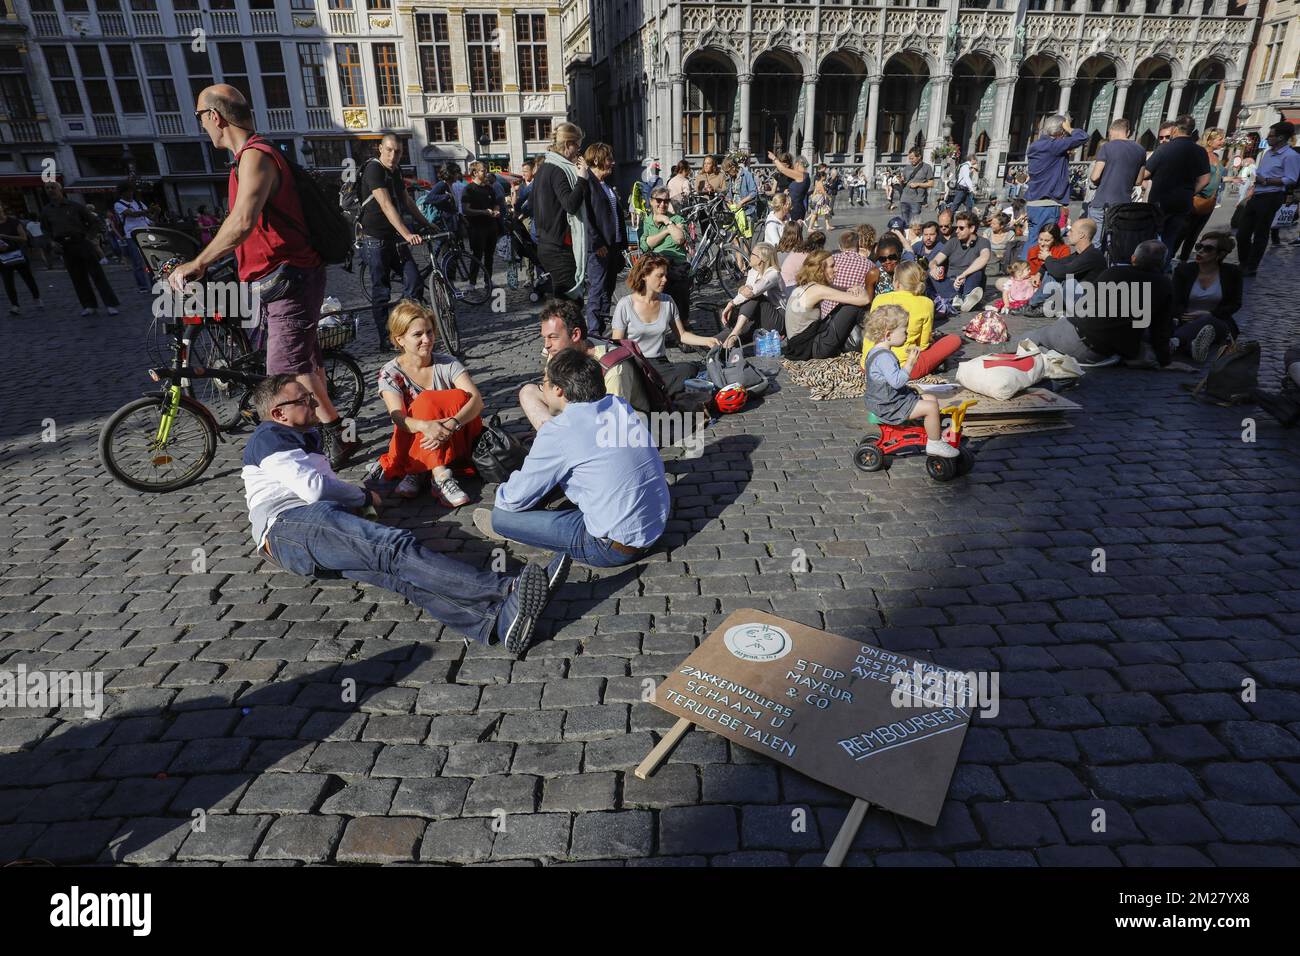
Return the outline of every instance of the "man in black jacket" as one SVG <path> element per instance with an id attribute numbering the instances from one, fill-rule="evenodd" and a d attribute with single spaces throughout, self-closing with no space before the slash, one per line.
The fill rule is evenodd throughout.
<path id="1" fill-rule="evenodd" d="M 1170 281 L 1163 271 L 1167 250 L 1160 241 L 1152 240 L 1140 244 L 1133 254 L 1130 266 L 1117 265 L 1104 270 L 1082 297 L 1067 306 L 1065 314 L 1051 325 L 1028 333 L 1025 337 L 1037 344 L 1072 356 L 1083 363 L 1094 364 L 1115 354 L 1131 361 L 1142 358 L 1144 341 L 1148 342 L 1161 367 L 1170 363 L 1169 339 L 1172 331 L 1172 291 Z"/>
<path id="2" fill-rule="evenodd" d="M 584 157 L 593 178 L 584 200 L 584 215 L 587 232 L 586 282 L 587 288 L 585 315 L 588 333 L 598 338 L 608 326 L 614 288 L 623 265 L 622 250 L 626 242 L 617 193 L 607 181 L 614 168 L 612 148 L 606 143 L 594 143 L 585 148 Z"/>
<path id="3" fill-rule="evenodd" d="M 1060 314 L 1067 310 L 1058 306 L 1067 295 L 1072 298 L 1082 293 L 1082 284 L 1094 282 L 1107 267 L 1104 254 L 1092 244 L 1098 224 L 1090 219 L 1078 219 L 1069 228 L 1069 238 L 1073 253 L 1061 259 L 1048 259 L 1043 262 L 1042 284 L 1022 313 L 1034 318 L 1046 314 L 1043 307 L 1049 298 L 1055 297 L 1058 304 L 1052 314 Z M 1074 285 L 1067 283 L 1071 277 Z"/>

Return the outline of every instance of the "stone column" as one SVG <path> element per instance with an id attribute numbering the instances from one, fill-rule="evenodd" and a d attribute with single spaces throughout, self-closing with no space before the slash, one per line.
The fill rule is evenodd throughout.
<path id="1" fill-rule="evenodd" d="M 1018 76 L 1013 75 L 996 78 L 997 85 L 992 136 L 989 153 L 985 166 L 984 177 L 987 183 L 998 183 L 998 167 L 1006 162 L 1009 149 L 1009 130 L 1012 101 Z"/>
<path id="2" fill-rule="evenodd" d="M 879 95 L 882 78 L 880 74 L 868 76 L 869 94 L 864 133 L 864 164 L 867 166 L 871 182 L 874 183 L 875 171 L 878 149 L 877 139 L 878 131 L 878 115 Z"/>
<path id="3" fill-rule="evenodd" d="M 1233 109 L 1236 102 L 1237 92 L 1241 85 L 1241 80 L 1224 80 L 1223 85 L 1223 100 L 1218 112 L 1216 121 L 1214 125 L 1227 131 L 1235 122 Z"/>
<path id="4" fill-rule="evenodd" d="M 750 72 L 738 75 L 740 120 L 739 150 L 748 153 L 751 149 L 750 138 L 750 117 L 751 87 L 753 76 Z"/>
<path id="5" fill-rule="evenodd" d="M 684 74 L 675 73 L 670 77 L 672 92 L 672 115 L 668 118 L 671 125 L 671 138 L 673 154 L 672 163 L 678 162 L 683 156 L 683 131 L 685 80 Z"/>
<path id="6" fill-rule="evenodd" d="M 1166 120 L 1172 120 L 1176 118 L 1179 113 L 1179 108 L 1181 104 L 1182 94 L 1187 82 L 1186 80 L 1171 80 L 1169 87 L 1169 96 L 1168 107 L 1166 113 Z"/>
<path id="7" fill-rule="evenodd" d="M 1057 112 L 1065 116 L 1068 112 L 1072 88 L 1074 83 L 1074 78 L 1063 78 L 1058 82 L 1060 87 Z M 1074 125 L 1072 118 L 1072 125 Z"/>
<path id="8" fill-rule="evenodd" d="M 1115 83 L 1115 89 L 1111 117 L 1112 121 L 1123 116 L 1125 108 L 1127 92 L 1132 83 L 1132 79 L 1117 79 Z"/>
<path id="9" fill-rule="evenodd" d="M 932 78 L 931 85 L 931 100 L 926 133 L 927 153 L 943 143 L 940 142 L 947 109 L 948 91 L 951 75 L 937 75 Z"/>
<path id="10" fill-rule="evenodd" d="M 804 75 L 804 105 L 803 154 L 808 160 L 811 166 L 816 154 L 816 145 L 814 141 L 815 131 L 815 102 L 817 82 L 819 78 L 818 73 Z"/>

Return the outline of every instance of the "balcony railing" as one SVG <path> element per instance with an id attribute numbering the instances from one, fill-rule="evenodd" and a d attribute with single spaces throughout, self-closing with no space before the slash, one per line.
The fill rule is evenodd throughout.
<path id="1" fill-rule="evenodd" d="M 384 129 L 393 129 L 405 127 L 407 123 L 404 109 L 400 107 L 384 107 L 380 106 L 378 110 L 380 122 L 380 127 Z"/>
<path id="2" fill-rule="evenodd" d="M 353 35 L 357 33 L 357 24 L 356 15 L 351 12 L 329 12 L 329 21 L 331 33 L 336 34 Z"/>
<path id="3" fill-rule="evenodd" d="M 8 120 L 8 134 L 7 141 L 12 142 L 41 142 L 44 138 L 40 122 L 36 120 L 18 120 Z"/>
<path id="4" fill-rule="evenodd" d="M 331 109 L 323 107 L 310 107 L 306 109 L 308 130 L 321 131 L 338 129 L 339 124 L 334 120 Z"/>
<path id="5" fill-rule="evenodd" d="M 252 32 L 256 34 L 275 34 L 279 32 L 277 14 L 276 10 L 251 10 Z"/>
<path id="6" fill-rule="evenodd" d="M 203 30 L 202 12 L 198 11 L 177 11 L 175 15 L 178 32 L 184 35 L 192 35 L 194 30 Z"/>
<path id="7" fill-rule="evenodd" d="M 242 34 L 239 22 L 238 12 L 230 10 L 214 10 L 210 12 L 212 26 L 211 30 L 214 35 L 233 36 Z"/>
<path id="8" fill-rule="evenodd" d="M 132 17 L 136 36 L 159 36 L 163 34 L 161 16 L 155 12 L 133 12 Z"/>
<path id="9" fill-rule="evenodd" d="M 267 110 L 269 130 L 277 132 L 289 131 L 294 129 L 293 109 L 289 108 L 276 108 Z"/>
<path id="10" fill-rule="evenodd" d="M 121 135 L 117 116 L 111 116 L 97 115 L 93 117 L 95 132 L 97 136 L 104 137 L 115 137 Z"/>
<path id="11" fill-rule="evenodd" d="M 501 113 L 505 111 L 505 98 L 503 94 L 471 94 L 471 111 L 476 114 L 489 113 Z"/>
<path id="12" fill-rule="evenodd" d="M 1271 97 L 1273 88 L 1273 81 L 1267 82 L 1260 82 L 1256 84 L 1254 100 L 1262 102 L 1266 101 Z"/>
<path id="13" fill-rule="evenodd" d="M 156 113 L 157 128 L 159 135 L 185 135 L 185 130 L 182 114 L 178 113 Z"/>
<path id="14" fill-rule="evenodd" d="M 124 37 L 129 35 L 125 15 L 121 13 L 109 12 L 99 12 L 98 17 L 101 35 L 111 37 Z"/>
<path id="15" fill-rule="evenodd" d="M 58 13 L 33 13 L 32 16 L 35 33 L 39 36 L 48 37 L 57 37 L 62 35 L 63 31 L 61 22 Z"/>

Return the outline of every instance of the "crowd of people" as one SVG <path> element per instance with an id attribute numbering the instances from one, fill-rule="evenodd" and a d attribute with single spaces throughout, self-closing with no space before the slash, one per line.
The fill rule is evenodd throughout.
<path id="1" fill-rule="evenodd" d="M 1085 216 L 1070 221 L 1069 153 L 1085 138 L 1063 116 L 1049 117 L 1029 151 L 1025 192 L 1006 207 L 974 211 L 979 169 L 973 160 L 958 165 L 954 189 L 931 220 L 921 216 L 939 177 L 916 149 L 890 189 L 901 210 L 879 235 L 869 224 L 840 229 L 827 241 L 838 193 L 865 202 L 857 180 L 789 155 L 769 155 L 776 173 L 761 183 L 744 156 L 708 157 L 697 174 L 684 160 L 663 181 L 658 163 L 647 163 L 628 206 L 613 185 L 614 151 L 570 123 L 556 124 L 550 148 L 510 181 L 474 162 L 466 175 L 448 169 L 417 202 L 400 176 L 401 142 L 389 135 L 358 177 L 358 237 L 371 268 L 374 326 L 391 357 L 378 373 L 379 392 L 392 424 L 388 447 L 358 484 L 336 474 L 360 444 L 345 432 L 327 391 L 317 330 L 325 288 L 325 266 L 308 233 L 292 174 L 279 150 L 255 131 L 250 105 L 236 89 L 216 84 L 199 94 L 196 114 L 214 147 L 232 152 L 228 212 L 195 259 L 174 267 L 169 280 L 178 290 L 233 252 L 241 281 L 267 284 L 267 377 L 254 396 L 261 422 L 246 445 L 243 472 L 254 544 L 277 564 L 300 574 L 339 575 L 392 588 L 468 638 L 501 641 L 514 654 L 526 648 L 540 614 L 574 560 L 602 568 L 642 559 L 667 529 L 670 499 L 662 460 L 646 418 L 684 396 L 701 363 L 673 361 L 668 348 L 736 346 L 775 330 L 792 361 L 859 354 L 869 411 L 883 422 L 923 421 L 934 456 L 957 454 L 939 435 L 939 405 L 909 388 L 909 382 L 942 369 L 961 347 L 962 338 L 935 326 L 999 297 L 1000 308 L 1045 316 L 1049 300 L 1076 295 L 1090 283 L 1142 286 L 1149 294 L 1150 322 L 1134 323 L 1132 314 L 1064 314 L 1028 338 L 1090 364 L 1118 357 L 1137 364 L 1167 364 L 1177 356 L 1203 361 L 1213 346 L 1234 336 L 1245 281 L 1259 267 L 1273 221 L 1300 176 L 1290 123 L 1276 123 L 1253 167 L 1234 235 L 1205 227 L 1202 198 L 1217 197 L 1214 130 L 1197 141 L 1190 117 L 1170 121 L 1149 158 L 1118 121 L 1089 172 L 1095 191 Z M 546 549 L 553 557 L 513 575 L 478 571 L 423 546 L 411 533 L 375 523 L 383 486 L 402 499 L 427 494 L 445 508 L 463 507 L 472 500 L 460 483 L 485 432 L 483 399 L 471 369 L 440 347 L 434 313 L 418 301 L 409 249 L 435 226 L 461 235 L 489 271 L 507 217 L 527 230 L 552 291 L 537 317 L 540 350 L 537 380 L 519 388 L 517 402 L 536 435 L 520 467 L 499 484 L 491 507 L 476 508 L 472 523 L 484 537 Z M 726 198 L 738 229 L 754 237 L 741 287 L 721 309 L 719 330 L 699 333 L 691 322 L 690 230 L 679 209 L 695 193 Z M 86 270 L 83 293 L 115 304 L 89 237 L 95 225 L 86 209 L 59 196 L 54 185 L 42 224 Z M 1115 208 L 1132 201 L 1138 189 L 1158 214 L 1158 229 L 1123 258 L 1099 246 Z M 119 215 L 127 234 L 150 221 L 137 199 L 124 191 Z M 637 234 L 622 298 L 614 295 L 628 261 L 628 219 Z M 0 243 L 23 236 L 0 215 Z M 403 278 L 402 299 L 390 306 L 392 275 Z"/>

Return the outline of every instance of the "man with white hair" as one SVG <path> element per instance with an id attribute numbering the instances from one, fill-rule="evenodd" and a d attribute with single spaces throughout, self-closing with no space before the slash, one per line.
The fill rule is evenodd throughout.
<path id="1" fill-rule="evenodd" d="M 1069 152 L 1088 141 L 1087 131 L 1072 129 L 1068 117 L 1057 113 L 1043 121 L 1040 138 L 1029 145 L 1026 156 L 1029 179 L 1027 195 L 1028 236 L 1038 236 L 1048 224 L 1059 224 L 1061 209 L 1069 204 Z M 1026 258 L 1030 247 L 1027 243 L 1021 257 Z"/>

